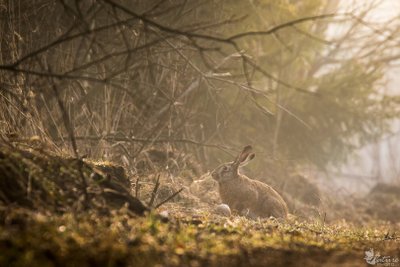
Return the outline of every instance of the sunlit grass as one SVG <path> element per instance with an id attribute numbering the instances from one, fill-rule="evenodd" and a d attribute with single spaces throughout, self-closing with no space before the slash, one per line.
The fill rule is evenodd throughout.
<path id="1" fill-rule="evenodd" d="M 274 219 L 253 221 L 240 217 L 227 218 L 210 215 L 186 215 L 172 216 L 169 222 L 162 222 L 154 215 L 133 218 L 122 208 L 105 217 L 92 213 L 81 215 L 67 214 L 56 216 L 48 216 L 38 213 L 19 210 L 9 213 L 3 218 L 7 223 L 0 228 L 0 246 L 1 250 L 0 265 L 6 265 L 12 261 L 18 266 L 46 266 L 71 265 L 88 266 L 94 264 L 105 264 L 111 266 L 130 264 L 134 266 L 153 266 L 157 264 L 164 266 L 193 266 L 205 264 L 215 266 L 222 262 L 237 265 L 247 260 L 262 258 L 262 262 L 281 264 L 305 259 L 317 262 L 325 257 L 341 257 L 346 261 L 357 261 L 363 263 L 364 251 L 373 248 L 394 256 L 399 253 L 399 238 L 396 234 L 392 225 L 383 223 L 373 223 L 362 227 L 343 222 L 328 225 L 320 222 L 299 222 L 293 219 L 285 222 L 280 222 Z"/>

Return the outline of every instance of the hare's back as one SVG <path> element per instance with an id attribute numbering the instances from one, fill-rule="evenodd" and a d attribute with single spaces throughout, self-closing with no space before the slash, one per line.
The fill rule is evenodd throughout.
<path id="1" fill-rule="evenodd" d="M 254 185 L 257 187 L 259 199 L 257 208 L 260 212 L 267 213 L 275 217 L 286 217 L 288 211 L 287 206 L 285 202 L 278 192 L 268 185 L 259 181 L 253 180 Z"/>
<path id="2" fill-rule="evenodd" d="M 281 197 L 278 192 L 269 185 L 260 181 L 256 180 L 252 180 L 253 187 L 257 189 L 258 193 L 262 195 L 267 195 L 276 197 L 281 198 Z"/>

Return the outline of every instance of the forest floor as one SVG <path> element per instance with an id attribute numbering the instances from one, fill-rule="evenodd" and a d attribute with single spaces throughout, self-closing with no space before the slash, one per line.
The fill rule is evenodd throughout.
<path id="1" fill-rule="evenodd" d="M 400 244 L 399 225 L 382 222 L 371 222 L 356 225 L 343 221 L 327 223 L 319 219 L 304 222 L 292 217 L 285 221 L 273 219 L 250 220 L 240 216 L 223 217 L 206 210 L 183 207 L 179 203 L 170 202 L 153 211 L 144 211 L 122 203 L 134 203 L 125 194 L 120 181 L 110 174 L 110 168 L 100 168 L 92 164 L 58 156 L 36 148 L 17 148 L 3 144 L 0 151 L 0 266 L 206 266 L 368 266 L 367 260 L 376 266 L 400 266 Z M 87 194 L 90 200 L 89 205 L 83 197 L 79 181 L 82 174 L 86 180 Z M 119 168 L 111 168 L 111 173 L 117 172 Z M 115 185 L 109 181 L 118 181 Z M 160 217 L 160 213 L 169 215 Z"/>

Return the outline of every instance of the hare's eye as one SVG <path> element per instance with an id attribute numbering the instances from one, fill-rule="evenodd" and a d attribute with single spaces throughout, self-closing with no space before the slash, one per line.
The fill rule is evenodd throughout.
<path id="1" fill-rule="evenodd" d="M 225 171 L 223 172 L 228 171 L 228 167 L 227 166 L 223 166 L 222 171 Z"/>

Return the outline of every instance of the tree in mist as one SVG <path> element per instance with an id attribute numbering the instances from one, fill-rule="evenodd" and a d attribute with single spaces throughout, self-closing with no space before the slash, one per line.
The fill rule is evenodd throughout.
<path id="1" fill-rule="evenodd" d="M 1 130 L 4 135 L 16 132 L 22 136 L 38 135 L 62 147 L 73 143 L 78 154 L 90 150 L 91 156 L 123 155 L 130 159 L 148 147 L 161 144 L 189 151 L 206 163 L 225 156 L 213 147 L 225 152 L 248 143 L 253 144 L 263 157 L 263 161 L 281 161 L 290 166 L 306 164 L 323 167 L 331 163 L 342 163 L 351 151 L 389 131 L 389 122 L 398 112 L 398 99 L 385 93 L 382 84 L 387 61 L 396 59 L 395 45 L 399 37 L 399 28 L 395 21 L 382 25 L 368 21 L 368 15 L 375 6 L 345 12 L 337 12 L 338 2 L 317 0 L 303 1 L 196 1 L 118 1 L 114 0 L 80 1 L 47 0 L 35 1 L 19 1 L 8 0 L 0 2 L 1 21 L 0 32 L 2 36 L 0 65 L 1 89 Z M 331 34 L 334 28 L 342 29 L 341 34 Z"/>

